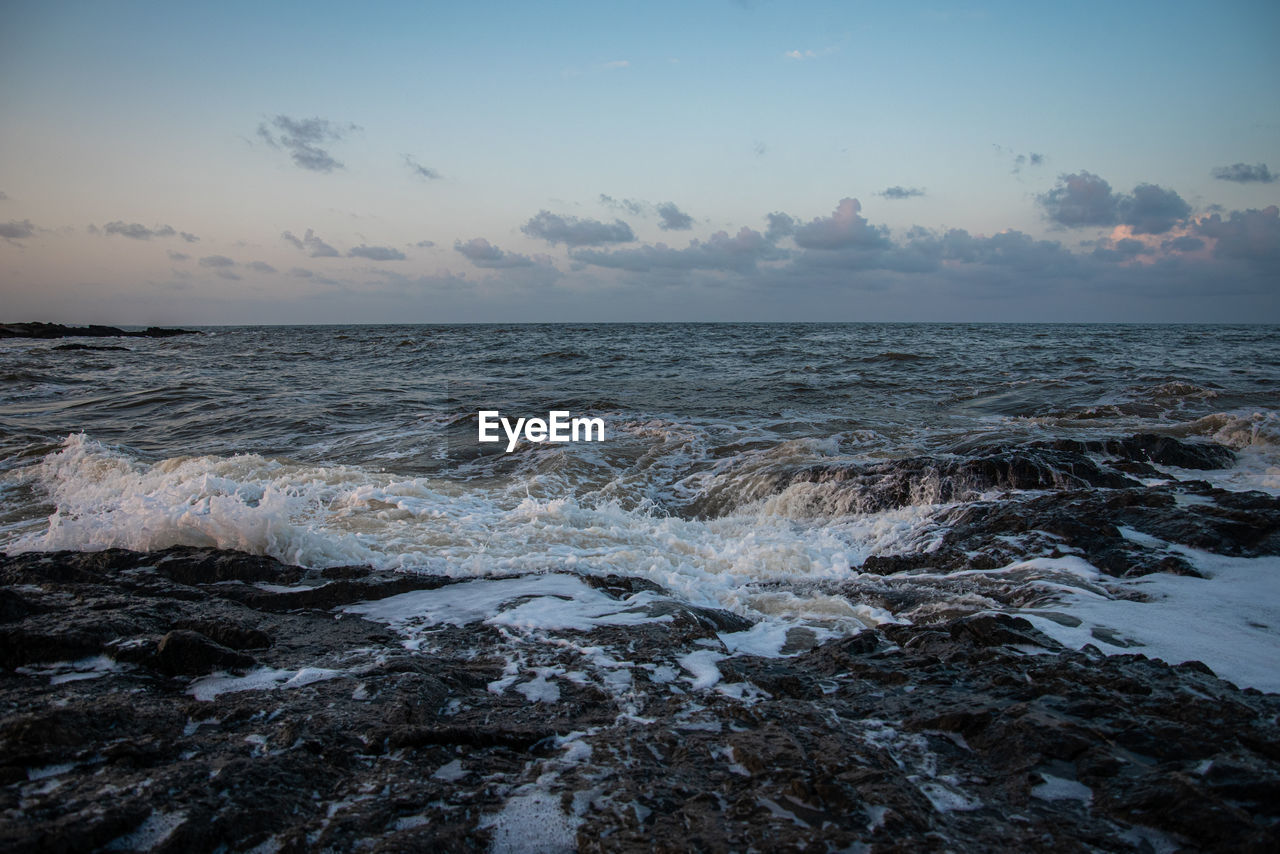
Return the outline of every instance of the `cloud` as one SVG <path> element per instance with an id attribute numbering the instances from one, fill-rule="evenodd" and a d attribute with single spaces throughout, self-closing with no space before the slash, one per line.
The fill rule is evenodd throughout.
<path id="1" fill-rule="evenodd" d="M 999 153 L 1010 158 L 1012 165 L 1011 174 L 1020 174 L 1025 166 L 1037 167 L 1045 164 L 1045 158 L 1043 154 L 1034 152 L 1020 153 L 1011 148 L 997 144 L 993 144 L 993 148 Z"/>
<path id="2" fill-rule="evenodd" d="M 1162 234 L 1168 231 L 1178 222 L 1188 217 L 1191 211 L 1190 206 L 1175 191 L 1164 189 L 1155 185 L 1143 183 L 1136 187 L 1131 195 L 1120 200 L 1117 206 L 1121 223 L 1133 226 L 1134 234 Z"/>
<path id="3" fill-rule="evenodd" d="M 8 195 L 3 191 L 0 191 L 0 201 L 5 201 L 9 199 Z"/>
<path id="4" fill-rule="evenodd" d="M 1254 165 L 1242 163 L 1237 163 L 1229 166 L 1219 167 L 1212 169 L 1212 175 L 1215 179 L 1243 183 L 1271 183 L 1277 180 L 1280 176 L 1271 172 L 1265 164 L 1261 163 Z"/>
<path id="5" fill-rule="evenodd" d="M 268 274 L 273 274 L 277 272 L 277 269 L 265 262 L 256 260 L 246 264 L 245 267 L 256 272 Z"/>
<path id="6" fill-rule="evenodd" d="M 421 165 L 409 154 L 403 155 L 404 161 L 413 174 L 425 180 L 439 180 L 442 176 L 438 171 Z"/>
<path id="7" fill-rule="evenodd" d="M 808 223 L 795 228 L 793 236 L 796 244 L 802 248 L 811 249 L 839 249 L 853 247 L 877 247 L 885 242 L 885 235 L 882 229 L 870 226 L 867 220 L 859 215 L 861 203 L 855 198 L 843 198 L 832 215 L 826 218 L 816 218 Z"/>
<path id="8" fill-rule="evenodd" d="M 692 240 L 686 249 L 674 249 L 662 243 L 637 248 L 610 251 L 582 250 L 572 253 L 571 258 L 576 262 L 634 272 L 705 270 L 747 272 L 754 270 L 759 261 L 785 257 L 786 253 L 776 247 L 761 233 L 744 226 L 734 237 L 723 231 L 717 232 L 705 241 Z"/>
<path id="9" fill-rule="evenodd" d="M 679 210 L 673 202 L 667 202 L 657 205 L 657 211 L 660 218 L 659 228 L 664 231 L 690 230 L 693 223 L 693 217 Z"/>
<path id="10" fill-rule="evenodd" d="M 268 122 L 259 123 L 257 134 L 270 145 L 288 151 L 295 165 L 306 170 L 327 173 L 343 168 L 343 164 L 332 157 L 327 149 L 320 145 L 342 140 L 348 132 L 360 129 L 352 123 L 344 126 L 321 118 L 296 119 L 283 115 L 277 115 Z"/>
<path id="11" fill-rule="evenodd" d="M 1195 252 L 1204 248 L 1206 244 L 1204 240 L 1192 236 L 1184 235 L 1179 237 L 1173 238 L 1165 241 L 1160 245 L 1165 252 L 1177 251 L 1175 252 Z"/>
<path id="12" fill-rule="evenodd" d="M 795 221 L 790 215 L 780 212 L 776 212 L 765 215 L 768 225 L 765 235 L 768 240 L 775 241 L 793 234 L 795 229 Z"/>
<path id="13" fill-rule="evenodd" d="M 406 260 L 406 256 L 398 250 L 390 247 L 362 245 L 352 248 L 347 252 L 348 257 L 360 257 L 376 261 L 399 261 Z"/>
<path id="14" fill-rule="evenodd" d="M 326 285 L 341 286 L 343 282 L 317 274 L 310 270 L 299 267 L 292 267 L 289 271 L 289 275 L 297 278 L 306 280 L 314 283 Z"/>
<path id="15" fill-rule="evenodd" d="M 632 199 L 623 199 L 619 200 L 605 194 L 600 194 L 599 199 L 600 203 L 605 206 L 615 210 L 622 210 L 634 216 L 644 216 L 648 214 L 652 206 L 645 202 Z"/>
<path id="16" fill-rule="evenodd" d="M 1108 182 L 1098 176 L 1086 171 L 1060 176 L 1058 185 L 1047 192 L 1038 196 L 1037 200 L 1052 222 L 1065 227 L 1106 226 L 1115 224 L 1118 218 L 1119 199 L 1114 195 Z"/>
<path id="17" fill-rule="evenodd" d="M 637 199 L 618 199 L 605 194 L 600 194 L 598 200 L 600 204 L 613 210 L 623 211 L 633 216 L 641 216 L 646 217 L 655 214 L 659 217 L 659 229 L 666 231 L 690 230 L 694 222 L 692 217 L 681 211 L 674 202 L 666 202 L 655 204 Z"/>
<path id="18" fill-rule="evenodd" d="M 431 248 L 436 245 L 434 241 L 424 239 L 416 242 L 412 245 L 418 248 Z"/>
<path id="19" fill-rule="evenodd" d="M 953 274 L 962 269 L 984 270 L 989 273 L 1038 275 L 1073 276 L 1079 273 L 1078 258 L 1056 241 L 1039 241 L 1024 233 L 1014 230 L 999 233 L 990 237 L 973 235 L 962 229 L 953 229 L 940 233 L 917 227 L 910 230 L 902 242 L 891 241 L 882 229 L 877 231 L 881 238 L 880 242 L 849 245 L 840 248 L 805 251 L 795 258 L 792 272 L 808 270 L 861 272 L 884 271 L 900 274 Z"/>
<path id="20" fill-rule="evenodd" d="M 200 258 L 198 264 L 203 267 L 212 269 L 217 276 L 224 279 L 234 281 L 240 281 L 242 277 L 231 270 L 237 263 L 232 259 L 223 255 L 212 255 Z"/>
<path id="21" fill-rule="evenodd" d="M 340 257 L 342 253 L 315 235 L 312 229 L 307 229 L 303 238 L 299 239 L 289 231 L 282 232 L 282 239 L 290 243 L 300 250 L 305 251 L 312 257 Z"/>
<path id="22" fill-rule="evenodd" d="M 630 226 L 618 218 L 612 223 L 606 223 L 595 220 L 553 214 L 546 210 L 542 210 L 522 227 L 522 231 L 529 236 L 542 239 L 553 245 L 562 243 L 571 248 L 635 241 L 635 236 Z"/>
<path id="23" fill-rule="evenodd" d="M 1273 205 L 1261 210 L 1232 211 L 1225 221 L 1218 213 L 1197 221 L 1194 231 L 1200 236 L 1212 238 L 1216 241 L 1212 253 L 1214 258 L 1241 261 L 1262 265 L 1270 269 L 1280 269 L 1280 209 Z"/>
<path id="24" fill-rule="evenodd" d="M 196 242 L 200 239 L 196 235 L 185 232 L 179 232 L 169 225 L 162 225 L 150 228 L 138 223 L 126 223 L 122 221 L 113 221 L 102 226 L 101 233 L 108 235 L 115 235 L 137 240 L 147 240 L 177 236 L 190 243 Z M 98 229 L 91 225 L 89 229 L 91 233 L 99 233 Z"/>
<path id="25" fill-rule="evenodd" d="M 1155 251 L 1142 242 L 1131 238 L 1124 238 L 1108 246 L 1100 246 L 1091 253 L 1093 257 L 1102 261 L 1114 263 L 1129 261 L 1140 255 L 1150 255 Z"/>
<path id="26" fill-rule="evenodd" d="M 834 47 L 828 47 L 816 51 L 811 49 L 801 50 L 796 49 L 787 51 L 783 53 L 783 58 L 794 61 L 802 61 L 814 59 L 831 54 L 838 50 Z"/>
<path id="27" fill-rule="evenodd" d="M 610 70 L 630 67 L 630 62 L 627 60 L 616 60 L 602 63 L 600 68 L 604 70 Z"/>
<path id="28" fill-rule="evenodd" d="M 6 223 L 0 223 L 0 238 L 10 241 L 14 241 L 32 237 L 35 231 L 35 226 L 28 220 L 25 219 L 21 221 L 12 220 Z"/>
<path id="29" fill-rule="evenodd" d="M 1087 171 L 1060 176 L 1058 185 L 1036 198 L 1051 221 L 1063 227 L 1109 226 L 1123 224 L 1132 226 L 1134 234 L 1163 234 L 1190 215 L 1190 206 L 1174 191 L 1147 183 L 1139 184 L 1130 195 L 1115 195 L 1107 181 Z"/>
<path id="30" fill-rule="evenodd" d="M 924 196 L 926 192 L 920 188 L 896 186 L 892 186 L 887 188 L 876 195 L 891 200 L 899 200 Z"/>
<path id="31" fill-rule="evenodd" d="M 963 229 L 954 229 L 947 232 L 940 242 L 942 260 L 1009 268 L 1025 273 L 1053 271 L 1060 275 L 1076 274 L 1078 266 L 1078 258 L 1057 241 L 1038 240 L 1020 231 L 1010 230 L 986 237 L 971 235 Z"/>
<path id="32" fill-rule="evenodd" d="M 527 256 L 515 253 L 505 252 L 498 247 L 488 242 L 485 238 L 478 237 L 466 242 L 455 241 L 454 249 L 478 267 L 492 269 L 498 269 L 533 266 L 534 261 Z"/>
<path id="33" fill-rule="evenodd" d="M 170 250 L 167 254 L 169 259 L 176 262 L 180 262 L 189 260 L 191 256 L 185 253 Z"/>

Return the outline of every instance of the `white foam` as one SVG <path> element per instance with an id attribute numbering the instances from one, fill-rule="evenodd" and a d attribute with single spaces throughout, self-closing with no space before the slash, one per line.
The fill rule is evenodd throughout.
<path id="1" fill-rule="evenodd" d="M 461 760 L 455 759 L 439 768 L 432 774 L 432 778 L 447 782 L 455 782 L 466 777 L 469 772 L 464 769 L 462 765 Z"/>
<path id="2" fill-rule="evenodd" d="M 3 544 L 10 551 L 122 548 L 145 550 L 184 545 L 238 549 L 305 566 L 362 565 L 467 576 L 544 572 L 564 565 L 583 572 L 640 576 L 653 580 L 687 601 L 755 616 L 755 586 L 778 581 L 844 578 L 868 553 L 920 546 L 920 538 L 935 529 L 929 507 L 909 508 L 846 519 L 793 519 L 760 506 L 712 520 L 676 518 L 636 495 L 647 487 L 637 485 L 626 497 L 604 498 L 608 490 L 549 498 L 542 474 L 484 485 L 429 478 L 404 478 L 350 466 L 315 466 L 251 455 L 180 457 L 150 463 L 81 435 L 72 435 L 56 453 L 22 472 L 58 505 L 44 530 Z M 767 601 L 775 616 L 800 618 L 831 603 L 798 592 L 787 602 Z M 535 623 L 547 617 L 528 609 L 509 616 Z"/>
<path id="3" fill-rule="evenodd" d="M 1043 782 L 1031 789 L 1032 796 L 1048 801 L 1063 800 L 1077 800 L 1088 805 L 1092 800 L 1092 790 L 1087 786 L 1077 781 L 1058 777 L 1040 771 Z"/>
<path id="4" fill-rule="evenodd" d="M 569 854 L 577 849 L 576 830 L 581 820 L 564 812 L 561 807 L 559 797 L 535 785 L 530 785 L 507 800 L 501 811 L 483 819 L 480 826 L 492 829 L 492 839 L 490 851 L 494 854 Z"/>
<path id="5" fill-rule="evenodd" d="M 484 579 L 462 582 L 435 589 L 408 592 L 379 600 L 348 605 L 342 610 L 382 622 L 411 635 L 421 629 L 444 624 L 460 626 L 478 622 L 524 629 L 565 630 L 585 630 L 602 625 L 633 625 L 645 622 L 670 621 L 670 616 L 650 616 L 643 608 L 656 598 L 649 592 L 642 592 L 620 602 L 593 588 L 577 577 L 563 574 L 548 574 L 508 579 Z"/>
<path id="6" fill-rule="evenodd" d="M 948 782 L 939 779 L 925 781 L 917 783 L 917 788 L 923 793 L 937 812 L 968 811 L 979 809 L 984 805 L 979 799 L 966 795 Z"/>
<path id="7" fill-rule="evenodd" d="M 185 812 L 166 813 L 153 811 L 141 825 L 130 833 L 110 841 L 102 850 L 109 851 L 149 851 L 165 842 L 186 820 Z"/>
<path id="8" fill-rule="evenodd" d="M 25 675 L 48 676 L 52 685 L 75 681 L 99 678 L 124 669 L 123 665 L 104 655 L 96 655 L 73 661 L 62 661 L 20 666 L 14 671 Z"/>
<path id="9" fill-rule="evenodd" d="M 514 689 L 523 695 L 531 702 L 554 703 L 560 700 L 560 688 L 548 678 L 558 672 L 556 668 L 537 668 L 535 678 L 527 682 L 517 684 Z"/>
<path id="10" fill-rule="evenodd" d="M 677 663 L 691 675 L 691 686 L 695 691 L 710 688 L 721 680 L 722 675 L 716 663 L 724 659 L 724 655 L 712 650 L 703 649 L 689 653 L 677 659 Z"/>
<path id="11" fill-rule="evenodd" d="M 344 671 L 307 667 L 296 671 L 271 668 L 259 668 L 241 676 L 211 675 L 195 680 L 186 691 L 199 701 L 211 701 L 220 694 L 250 690 L 267 690 L 279 688 L 295 688 L 344 676 Z"/>
<path id="12" fill-rule="evenodd" d="M 1139 653 L 1175 664 L 1195 660 L 1205 663 L 1219 676 L 1239 686 L 1280 693 L 1280 557 L 1232 558 L 1175 546 L 1207 579 L 1161 573 L 1107 582 L 1116 592 L 1110 596 L 1079 589 L 1063 589 L 1062 600 L 1046 610 L 1065 611 L 1083 621 L 1079 626 L 1065 626 L 1030 609 L 1022 613 L 1042 631 L 1069 647 L 1080 648 L 1090 643 L 1109 653 Z M 1115 633 L 1140 646 L 1116 647 L 1092 634 L 1095 628 Z M 1141 598 L 1118 598 L 1137 594 Z"/>
<path id="13" fill-rule="evenodd" d="M 1175 427 L 1170 431 L 1178 435 L 1200 435 L 1237 450 L 1237 460 L 1235 465 L 1225 469 L 1209 470 L 1190 470 L 1164 466 L 1160 467 L 1179 479 L 1204 480 L 1215 486 L 1230 490 L 1256 490 L 1280 496 L 1280 411 L 1240 411 L 1216 413 Z"/>
<path id="14" fill-rule="evenodd" d="M 32 781 L 59 776 L 68 772 L 76 767 L 76 763 L 62 763 L 43 767 L 27 769 L 27 780 Z"/>

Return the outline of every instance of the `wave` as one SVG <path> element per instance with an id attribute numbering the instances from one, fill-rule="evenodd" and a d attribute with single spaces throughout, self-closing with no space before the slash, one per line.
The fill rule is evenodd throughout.
<path id="1" fill-rule="evenodd" d="M 1188 436 L 1203 436 L 1233 449 L 1256 448 L 1280 448 L 1280 413 L 1273 411 L 1223 412 L 1211 414 L 1169 429 L 1170 434 Z"/>
<path id="2" fill-rule="evenodd" d="M 765 594 L 769 585 L 848 577 L 868 554 L 920 547 L 920 536 L 933 525 L 928 509 L 908 508 L 833 525 L 806 525 L 765 512 L 746 512 L 708 520 L 680 518 L 646 502 L 629 509 L 616 500 L 532 496 L 528 490 L 501 484 L 486 488 L 434 478 L 403 478 L 358 467 L 313 465 L 255 455 L 176 457 L 148 463 L 129 451 L 75 433 L 40 462 L 21 471 L 56 507 L 44 528 L 6 543 L 8 552 L 125 548 L 146 551 L 177 545 L 234 549 L 310 568 L 356 564 L 456 576 L 568 570 L 590 574 L 621 574 L 648 578 L 690 602 L 739 612 L 799 618 L 809 615 L 809 594 L 797 590 L 784 602 Z"/>
<path id="3" fill-rule="evenodd" d="M 915 354 L 914 353 L 893 351 L 886 351 L 875 355 L 864 357 L 861 361 L 870 363 L 883 362 L 894 362 L 917 361 L 926 360 L 932 358 L 931 356 Z"/>

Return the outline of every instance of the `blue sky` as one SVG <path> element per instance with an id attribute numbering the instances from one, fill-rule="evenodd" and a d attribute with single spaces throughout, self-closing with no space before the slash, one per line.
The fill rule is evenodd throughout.
<path id="1" fill-rule="evenodd" d="M 1280 58 L 1280 8 L 1274 2 L 1017 4 L 733 2 L 699 3 L 421 3 L 311 4 L 8 3 L 0 42 L 0 290 L 6 318 L 119 323 L 394 322 L 553 320 L 1280 320 Z"/>

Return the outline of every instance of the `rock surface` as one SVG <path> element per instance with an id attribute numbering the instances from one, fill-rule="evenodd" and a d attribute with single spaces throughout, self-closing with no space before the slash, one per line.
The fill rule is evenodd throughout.
<path id="1" fill-rule="evenodd" d="M 1270 851 L 1280 846 L 1280 696 L 1237 689 L 1194 662 L 1175 667 L 1139 656 L 1065 651 L 1018 617 L 980 612 L 911 626 L 893 624 L 826 641 L 794 629 L 784 658 L 734 654 L 727 641 L 750 625 L 738 615 L 685 605 L 647 580 L 587 577 L 585 588 L 639 621 L 569 630 L 469 620 L 459 611 L 416 634 L 342 610 L 353 603 L 450 594 L 457 581 L 354 567 L 310 571 L 239 553 L 177 547 L 163 552 L 31 553 L 0 559 L 0 849 L 17 851 L 480 850 L 687 851 L 801 850 L 940 851 Z M 1172 523 L 1168 489 L 1136 497 L 1119 488 L 1090 501 L 1071 491 L 1052 496 L 1075 504 L 1031 506 L 1037 529 L 1057 514 L 1107 512 L 1154 531 Z M 1247 537 L 1239 529 L 1261 519 L 1274 526 L 1275 505 L 1245 497 L 1198 517 L 1205 538 L 1226 537 L 1246 552 L 1274 546 L 1274 533 Z M 1000 512 L 993 507 L 964 516 L 947 548 L 960 549 Z M 1069 530 L 1081 550 L 1105 550 L 1113 537 Z"/>
<path id="2" fill-rule="evenodd" d="M 54 339 L 70 337 L 118 337 L 163 338 L 200 333 L 194 331 L 174 328 L 148 327 L 144 330 L 123 330 L 113 326 L 94 325 L 75 327 L 49 323 L 31 322 L 27 323 L 8 323 L 0 324 L 0 339 L 9 338 L 21 338 Z"/>
<path id="3" fill-rule="evenodd" d="M 814 496 L 815 516 L 875 512 L 904 506 L 972 501 L 994 491 L 1117 489 L 1140 487 L 1139 478 L 1162 478 L 1155 465 L 1203 470 L 1224 469 L 1235 461 L 1234 451 L 1216 443 L 1187 441 L 1153 434 L 1140 434 L 1128 437 L 1093 441 L 1062 440 L 1012 445 L 965 445 L 954 447 L 955 454 L 908 457 L 867 464 L 843 462 L 772 472 L 755 479 L 756 489 L 742 493 L 738 478 L 725 478 L 681 509 L 687 515 L 700 518 L 721 516 L 750 501 L 802 485 L 816 485 L 822 491 Z"/>

